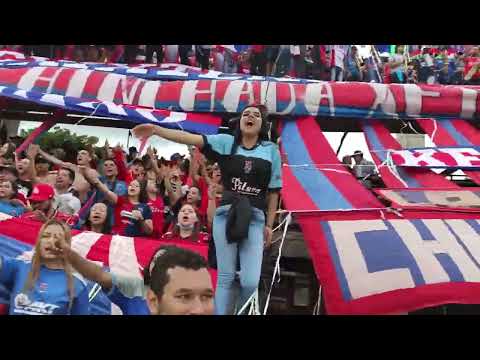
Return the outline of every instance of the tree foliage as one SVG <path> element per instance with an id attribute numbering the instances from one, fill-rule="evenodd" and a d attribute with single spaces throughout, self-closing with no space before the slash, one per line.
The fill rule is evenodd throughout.
<path id="1" fill-rule="evenodd" d="M 37 139 L 36 143 L 43 149 L 65 148 L 66 145 L 78 151 L 80 148 L 87 147 L 94 147 L 98 143 L 99 139 L 94 136 L 82 135 L 78 135 L 74 133 L 67 129 L 63 129 L 59 126 L 55 126 L 54 128 L 47 132 L 43 134 Z M 34 129 L 29 130 L 21 129 L 21 136 L 25 138 L 30 135 L 30 134 Z"/>

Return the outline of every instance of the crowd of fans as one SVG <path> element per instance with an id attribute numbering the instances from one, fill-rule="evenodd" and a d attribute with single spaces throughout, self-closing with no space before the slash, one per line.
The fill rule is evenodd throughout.
<path id="1" fill-rule="evenodd" d="M 149 147 L 144 156 L 139 156 L 136 148 L 130 147 L 128 155 L 120 146 L 110 147 L 107 142 L 104 147 L 95 151 L 90 148 L 81 149 L 76 156 L 75 163 L 70 162 L 63 149 L 42 149 L 37 145 L 30 145 L 27 151 L 17 155 L 14 142 L 6 142 L 0 150 L 0 211 L 13 216 L 20 216 L 40 221 L 53 217 L 64 220 L 77 229 L 93 230 L 106 234 L 146 237 L 157 239 L 187 239 L 198 242 L 206 242 L 215 210 L 222 191 L 221 176 L 218 165 L 208 161 L 195 147 L 190 147 L 189 159 L 177 153 L 168 160 L 158 157 L 155 149 Z"/>
<path id="2" fill-rule="evenodd" d="M 176 63 L 200 67 L 204 70 L 212 69 L 226 73 L 240 73 L 265 76 L 287 76 L 310 79 L 338 81 L 357 81 L 395 83 L 461 84 L 476 85 L 480 83 L 480 54 L 478 46 L 456 45 L 407 45 L 396 45 L 392 54 L 389 45 L 370 46 L 369 54 L 361 53 L 356 45 L 237 45 L 235 49 L 229 46 L 215 45 L 74 45 L 36 46 L 6 45 L 5 47 L 22 51 L 28 56 L 33 55 L 59 59 L 90 62 L 140 64 Z"/>
<path id="3" fill-rule="evenodd" d="M 159 249 L 144 270 L 144 279 L 123 278 L 83 259 L 70 248 L 71 229 L 93 231 L 98 233 L 209 245 L 210 267 L 219 266 L 215 311 L 218 315 L 232 313 L 232 287 L 238 266 L 241 288 L 237 305 L 245 303 L 258 285 L 264 246 L 270 246 L 281 184 L 280 155 L 269 133 L 266 109 L 260 105 L 251 105 L 243 110 L 232 136 L 220 135 L 204 137 L 147 125 L 139 125 L 133 130 L 139 139 L 157 135 L 189 146 L 189 157 L 174 153 L 169 159 L 159 158 L 156 149 L 148 147 L 143 155 L 133 146 L 127 151 L 118 145 L 113 147 L 107 142 L 100 148 L 87 147 L 76 150 L 69 148 L 43 149 L 34 143 L 21 153 L 16 151 L 22 139 L 7 140 L 0 148 L 0 213 L 43 223 L 32 261 L 28 266 L 13 259 L 0 257 L 0 284 L 17 276 L 26 282 L 23 289 L 12 288 L 17 292 L 11 312 L 33 313 L 54 311 L 56 305 L 52 308 L 35 307 L 25 295 L 43 284 L 37 280 L 49 270 L 62 269 L 66 276 L 64 307 L 61 313 L 88 314 L 88 295 L 81 281 L 74 276 L 72 267 L 86 277 L 100 284 L 128 314 L 141 313 L 213 313 L 213 290 L 205 261 L 201 257 L 177 248 Z M 178 61 L 207 69 L 222 66 L 219 70 L 227 72 L 244 72 L 256 75 L 292 76 L 335 81 L 380 81 L 402 83 L 478 84 L 480 76 L 478 69 L 480 56 L 478 47 L 471 47 L 466 54 L 446 48 L 420 47 L 416 53 L 407 53 L 401 44 L 396 47 L 395 54 L 384 58 L 375 50 L 370 60 L 360 58 L 357 47 L 346 45 L 309 45 L 252 46 L 242 53 L 207 45 L 178 45 Z M 168 46 L 91 46 L 79 47 L 74 45 L 48 49 L 59 52 L 53 58 L 67 58 L 79 61 L 145 63 L 164 61 L 169 54 Z M 373 163 L 364 159 L 360 150 L 342 160 L 348 170 L 369 189 L 382 183 Z M 172 294 L 172 301 L 163 293 L 171 291 L 176 279 L 180 282 L 190 280 L 188 295 Z M 38 49 L 23 47 L 23 51 L 37 54 Z M 40 266 L 41 261 L 50 263 L 47 271 Z M 241 220 L 248 212 L 250 221 L 245 224 Z M 144 305 L 136 307 L 137 300 Z"/>
<path id="4" fill-rule="evenodd" d="M 157 157 L 156 150 L 149 147 L 142 157 L 133 146 L 128 153 L 119 146 L 110 147 L 108 143 L 101 149 L 84 148 L 73 154 L 68 154 L 62 149 L 42 149 L 37 145 L 30 145 L 26 151 L 16 154 L 16 143 L 8 141 L 0 149 L 0 212 L 15 217 L 43 223 L 38 245 L 44 237 L 54 236 L 68 239 L 62 246 L 78 263 L 80 274 L 84 270 L 87 278 L 94 279 L 108 289 L 112 288 L 112 276 L 119 281 L 115 274 L 105 273 L 101 268 L 78 259 L 69 247 L 70 229 L 86 230 L 104 234 L 131 236 L 162 240 L 169 242 L 185 242 L 210 245 L 211 258 L 215 259 L 215 253 L 210 234 L 215 211 L 222 193 L 221 174 L 217 164 L 209 161 L 194 147 L 190 147 L 190 157 L 186 158 L 178 153 L 171 156 L 169 160 Z M 183 267 L 200 272 L 199 278 L 205 285 L 200 291 L 202 299 L 198 307 L 193 300 L 179 302 L 176 309 L 164 310 L 161 302 L 147 310 L 145 303 L 138 308 L 124 292 L 125 311 L 129 314 L 166 313 L 176 314 L 185 313 L 213 313 L 213 289 L 210 281 L 206 262 L 193 253 L 179 249 L 169 249 L 174 255 L 163 271 L 176 267 L 175 261 L 184 262 Z M 64 313 L 80 314 L 88 313 L 88 300 L 83 293 L 75 290 L 68 311 L 63 308 Z M 6 258 L 0 259 L 0 284 L 9 266 L 24 268 L 22 263 Z M 135 285 L 141 300 L 148 296 L 141 291 L 145 286 L 141 283 Z M 48 250 L 38 249 L 44 262 Z M 75 289 L 80 286 L 74 276 L 71 281 Z M 198 285 L 197 280 L 191 282 L 192 289 Z M 110 282 L 102 280 L 109 275 Z M 126 278 L 126 283 L 134 280 Z M 209 266 L 216 266 L 214 261 Z"/>

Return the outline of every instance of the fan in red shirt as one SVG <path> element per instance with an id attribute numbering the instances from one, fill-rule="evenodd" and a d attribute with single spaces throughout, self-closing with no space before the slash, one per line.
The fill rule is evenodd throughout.
<path id="1" fill-rule="evenodd" d="M 181 208 L 179 212 L 177 217 L 177 221 L 172 231 L 167 233 L 162 236 L 161 240 L 176 241 L 178 242 L 185 241 L 200 243 L 208 243 L 210 238 L 209 234 L 204 232 L 199 231 L 201 225 L 195 209 L 191 204 L 184 204 Z"/>
<path id="2" fill-rule="evenodd" d="M 105 195 L 105 199 L 111 204 L 115 205 L 115 220 L 112 233 L 124 236 L 150 236 L 153 230 L 152 215 L 151 208 L 147 205 L 148 199 L 146 190 L 147 182 L 145 181 L 134 180 L 128 185 L 127 196 L 121 197 L 112 191 L 98 179 L 98 174 L 86 173 L 86 178 L 94 187 Z"/>
<path id="3" fill-rule="evenodd" d="M 470 51 L 469 56 L 464 59 L 465 64 L 464 71 L 464 77 L 467 84 L 472 85 L 480 85 L 480 51 L 478 47 L 473 47 Z"/>
<path id="4" fill-rule="evenodd" d="M 55 193 L 53 187 L 48 184 L 40 183 L 34 186 L 32 193 L 28 200 L 33 210 L 24 214 L 19 218 L 37 221 L 45 222 L 49 219 L 55 218 L 55 219 L 66 222 L 68 225 L 72 226 L 77 222 L 78 216 L 65 214 L 59 211 L 53 206 Z"/>
<path id="5" fill-rule="evenodd" d="M 148 200 L 147 205 L 151 208 L 152 212 L 153 232 L 151 237 L 160 238 L 163 233 L 164 219 L 164 202 L 161 195 L 160 186 L 157 181 L 152 179 L 147 179 L 147 189 Z"/>

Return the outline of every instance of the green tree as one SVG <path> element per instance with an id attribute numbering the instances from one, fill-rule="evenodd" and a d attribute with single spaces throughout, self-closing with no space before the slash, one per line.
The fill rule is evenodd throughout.
<path id="1" fill-rule="evenodd" d="M 73 149 L 77 150 L 84 147 L 89 147 L 93 148 L 98 142 L 99 140 L 96 136 L 78 135 L 67 129 L 63 129 L 59 126 L 55 126 L 54 128 L 43 134 L 35 141 L 42 149 L 47 150 L 55 148 L 64 148 L 66 143 L 70 143 Z M 20 137 L 21 136 L 25 138 L 29 136 L 33 129 L 27 131 L 22 128 Z"/>

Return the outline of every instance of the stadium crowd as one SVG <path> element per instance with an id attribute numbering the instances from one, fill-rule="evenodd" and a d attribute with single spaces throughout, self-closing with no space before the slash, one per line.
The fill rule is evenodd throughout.
<path id="1" fill-rule="evenodd" d="M 224 134 L 203 136 L 167 130 L 149 125 L 138 126 L 132 131 L 139 139 L 156 135 L 188 145 L 189 157 L 175 153 L 168 159 L 158 158 L 156 149 L 149 147 L 141 155 L 135 147 L 130 147 L 127 152 L 119 145 L 112 147 L 106 142 L 102 148 L 81 148 L 76 150 L 68 148 L 44 149 L 32 143 L 24 152 L 15 151 L 21 140 L 5 142 L 0 149 L 0 212 L 14 217 L 44 223 L 35 252 L 40 257 L 32 262 L 32 270 L 35 263 L 53 257 L 58 263 L 58 251 L 74 253 L 69 247 L 70 229 L 124 236 L 157 239 L 166 242 L 185 242 L 209 245 L 209 268 L 219 267 L 217 314 L 232 314 L 235 305 L 228 303 L 239 257 L 241 269 L 247 269 L 239 275 L 243 288 L 237 307 L 245 303 L 258 286 L 264 246 L 270 245 L 281 183 L 279 148 L 270 141 L 266 108 L 261 105 L 252 105 L 245 108 L 237 122 L 233 135 Z M 22 268 L 24 263 L 0 258 L 0 284 L 10 281 L 13 272 L 30 274 L 27 289 L 32 289 L 32 273 Z M 90 269 L 89 263 L 78 260 L 75 269 L 87 278 L 103 285 L 105 275 L 101 268 Z M 200 301 L 202 305 L 196 307 L 202 311 L 213 312 L 213 296 Z M 130 285 L 131 279 L 126 279 L 117 287 L 135 289 L 135 294 L 142 294 L 143 285 Z M 129 315 L 139 311 L 124 299 L 116 302 Z M 112 281 L 121 281 L 112 274 L 103 289 L 112 289 Z M 81 313 L 74 300 L 71 294 L 69 309 Z M 53 242 L 43 246 L 42 237 L 45 232 Z M 230 213 L 242 213 L 246 220 L 248 210 L 251 214 L 250 222 Z M 229 143 L 232 149 L 228 156 L 225 150 Z M 139 313 L 148 313 L 144 305 Z M 124 298 L 136 298 L 123 293 Z M 271 203 L 270 193 L 276 194 Z"/>
<path id="2" fill-rule="evenodd" d="M 204 70 L 211 69 L 226 73 L 240 73 L 264 76 L 288 76 L 300 78 L 337 81 L 357 81 L 395 83 L 459 84 L 476 85 L 480 84 L 480 53 L 477 45 L 370 45 L 366 53 L 359 50 L 356 45 L 185 45 L 44 45 L 37 46 L 4 45 L 4 48 L 23 52 L 28 56 L 32 55 L 66 60 L 107 63 L 124 63 L 134 65 L 145 64 L 176 63 L 200 67 Z"/>
<path id="3" fill-rule="evenodd" d="M 189 146 L 189 157 L 177 153 L 166 159 L 158 156 L 156 148 L 148 147 L 143 155 L 134 146 L 127 150 L 107 143 L 101 148 L 43 148 L 32 143 L 25 151 L 17 152 L 20 141 L 8 140 L 0 148 L 0 213 L 43 223 L 31 263 L 0 256 L 0 283 L 8 286 L 12 292 L 10 314 L 88 314 L 88 300 L 85 285 L 73 275 L 73 270 L 99 284 L 124 314 L 231 314 L 248 300 L 258 286 L 264 247 L 270 246 L 281 186 L 281 160 L 277 145 L 272 141 L 266 107 L 252 104 L 246 107 L 233 124 L 233 134 L 203 136 L 147 125 L 139 125 L 132 131 L 139 140 L 157 136 Z M 68 45 L 49 47 L 7 46 L 28 55 L 92 62 L 122 62 L 128 64 L 174 62 L 230 73 L 246 73 L 254 75 L 290 76 L 333 81 L 368 81 L 402 83 L 480 84 L 480 52 L 477 46 L 465 50 L 446 46 L 433 47 L 419 46 L 406 49 L 404 45 L 397 45 L 393 54 L 373 49 L 371 58 L 362 58 L 355 45 L 253 45 L 234 51 L 228 47 L 205 45 L 178 45 L 173 49 L 168 45 L 125 45 L 81 46 Z M 84 259 L 71 249 L 71 228 L 105 234 L 209 245 L 209 264 L 199 255 L 174 247 L 160 247 L 145 268 L 143 281 L 108 272 Z M 345 166 L 369 188 L 380 181 L 374 164 L 364 159 L 360 150 L 342 160 Z M 60 298 L 44 300 L 43 283 L 66 288 Z M 218 267 L 218 276 L 214 308 L 213 289 L 207 267 Z M 233 300 L 233 282 L 239 276 L 240 290 L 237 300 Z M 55 270 L 62 270 L 62 276 L 59 280 Z"/>

